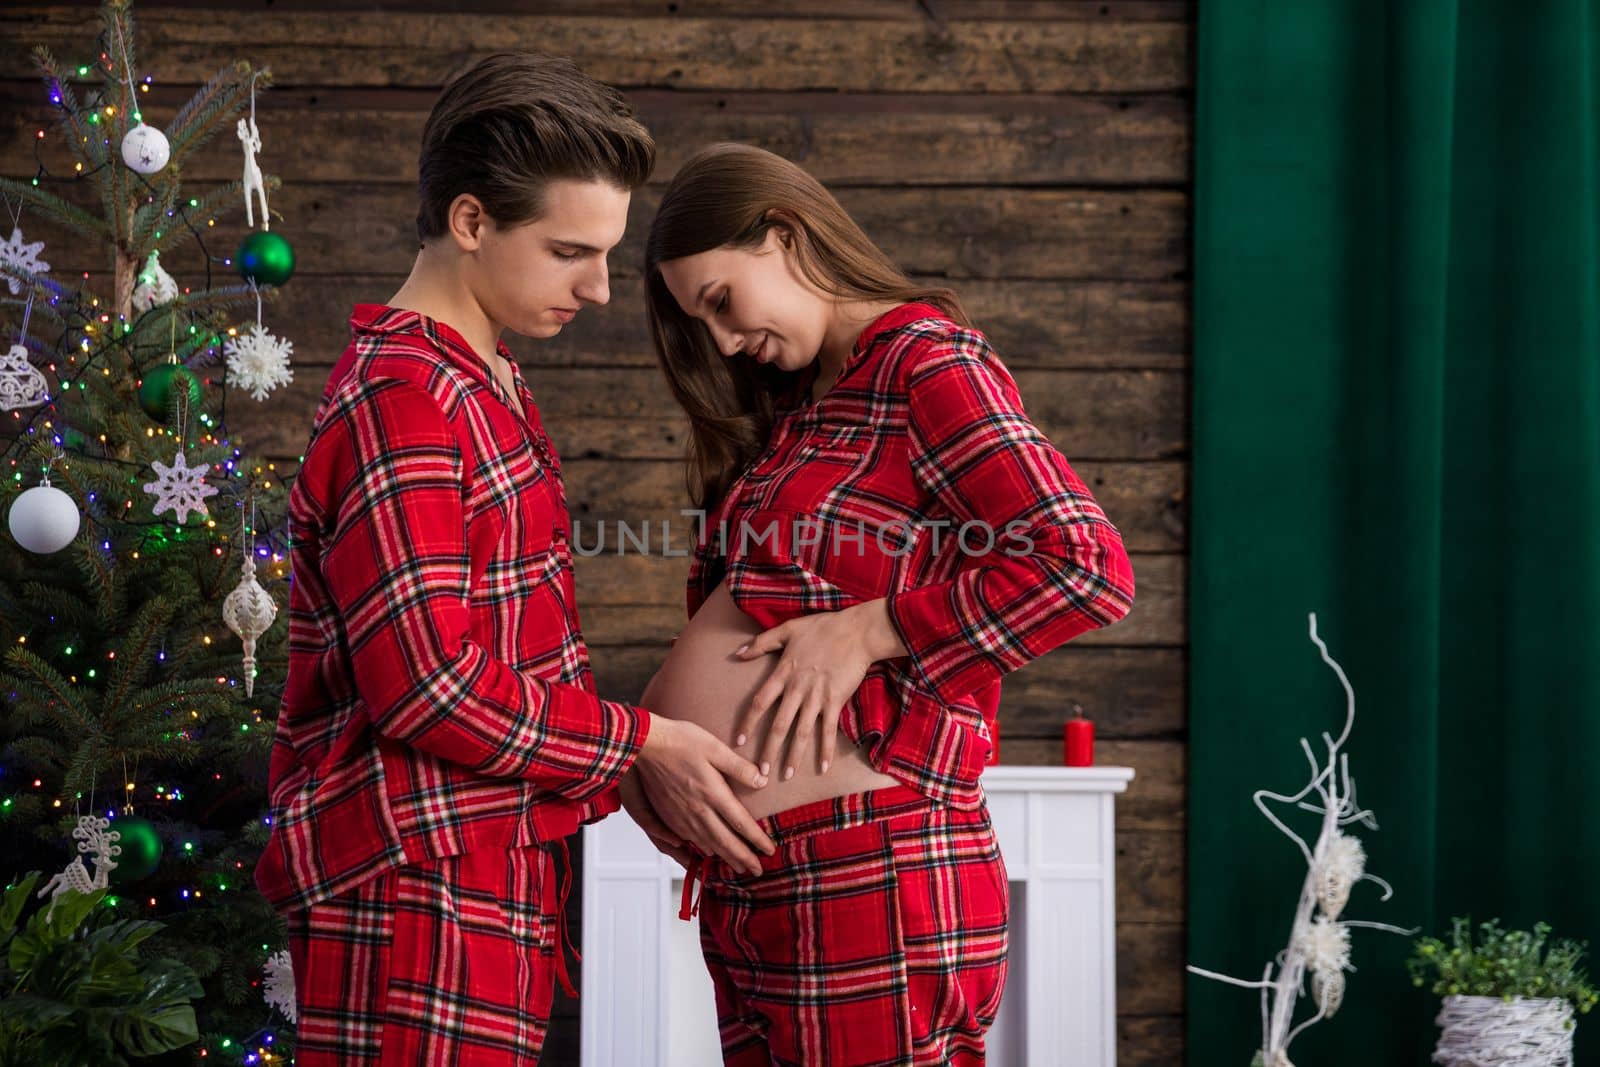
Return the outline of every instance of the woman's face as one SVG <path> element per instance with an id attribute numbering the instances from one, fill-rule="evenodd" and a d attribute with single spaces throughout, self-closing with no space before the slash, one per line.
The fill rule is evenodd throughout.
<path id="1" fill-rule="evenodd" d="M 705 322 L 721 353 L 727 358 L 752 358 L 762 363 L 773 363 L 787 372 L 808 366 L 822 349 L 834 310 L 834 302 L 800 273 L 786 232 L 775 226 L 767 231 L 763 245 L 751 251 L 724 246 L 660 264 L 663 280 L 684 313 Z"/>

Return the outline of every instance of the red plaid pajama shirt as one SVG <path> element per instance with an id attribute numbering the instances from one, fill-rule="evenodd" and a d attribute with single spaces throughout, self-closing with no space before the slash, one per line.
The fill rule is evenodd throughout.
<path id="1" fill-rule="evenodd" d="M 724 579 L 735 602 L 762 627 L 886 596 L 890 618 L 910 655 L 875 664 L 842 712 L 839 726 L 898 787 L 779 813 L 765 827 L 783 842 L 758 879 L 738 877 L 715 860 L 690 868 L 685 887 L 686 908 L 697 875 L 704 875 L 702 941 L 715 985 L 728 1063 L 903 1064 L 982 1062 L 982 1034 L 992 1020 L 1004 978 L 1006 882 L 979 780 L 990 747 L 1002 676 L 1085 631 L 1115 623 L 1132 608 L 1134 577 L 1120 536 L 1068 463 L 1027 417 L 1014 381 L 979 332 L 961 327 L 932 305 L 913 302 L 890 311 L 865 328 L 834 384 L 820 402 L 806 403 L 817 367 L 804 371 L 781 407 L 769 444 L 711 510 L 691 564 L 687 602 L 691 616 Z"/>
<path id="2" fill-rule="evenodd" d="M 647 714 L 597 697 L 575 605 L 567 510 L 559 464 L 520 372 L 512 371 L 526 417 L 519 416 L 488 368 L 454 329 L 411 311 L 361 304 L 352 315 L 353 341 L 331 373 L 290 499 L 291 578 L 288 678 L 269 771 L 271 838 L 255 873 L 259 889 L 290 920 L 302 1033 L 300 1063 L 357 1062 L 386 1030 L 405 1035 L 431 1017 L 450 1024 L 426 1046 L 442 1061 L 457 1047 L 475 1063 L 520 1062 L 536 1054 L 550 997 L 548 967 L 564 975 L 558 902 L 542 849 L 620 806 L 615 782 L 631 765 L 649 730 Z M 407 962 L 379 958 L 432 944 L 435 959 Z M 535 996 L 514 1006 L 529 1020 L 512 1024 L 503 997 Z M 384 978 L 345 984 L 345 976 L 362 967 Z"/>

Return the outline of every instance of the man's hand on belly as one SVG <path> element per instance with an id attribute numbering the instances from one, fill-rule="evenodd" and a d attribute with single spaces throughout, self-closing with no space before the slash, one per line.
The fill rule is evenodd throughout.
<path id="1" fill-rule="evenodd" d="M 631 768 L 618 782 L 622 806 L 633 820 L 647 835 L 658 850 L 671 857 L 687 870 L 694 858 L 682 841 L 663 821 L 654 808 L 645 792 L 639 775 Z"/>
<path id="2" fill-rule="evenodd" d="M 704 729 L 692 723 L 652 715 L 650 731 L 634 765 L 650 807 L 673 834 L 707 854 L 716 854 L 734 867 L 759 875 L 762 866 L 753 848 L 771 856 L 776 847 L 730 788 L 729 779 L 756 789 L 766 786 L 767 779 L 752 762 L 738 755 Z"/>

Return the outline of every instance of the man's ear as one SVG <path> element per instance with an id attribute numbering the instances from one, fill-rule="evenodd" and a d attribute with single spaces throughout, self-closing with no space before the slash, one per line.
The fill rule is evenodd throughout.
<path id="1" fill-rule="evenodd" d="M 484 231 L 491 221 L 480 200 L 472 194 L 464 193 L 454 198 L 447 212 L 447 232 L 460 250 L 466 252 L 476 251 L 481 245 Z"/>

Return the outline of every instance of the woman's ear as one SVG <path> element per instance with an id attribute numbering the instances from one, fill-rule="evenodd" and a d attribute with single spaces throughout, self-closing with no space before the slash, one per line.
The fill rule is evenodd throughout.
<path id="1" fill-rule="evenodd" d="M 772 209 L 765 213 L 764 219 L 768 224 L 782 247 L 786 249 L 793 249 L 796 243 L 796 230 L 795 221 L 787 212 L 776 209 Z"/>

